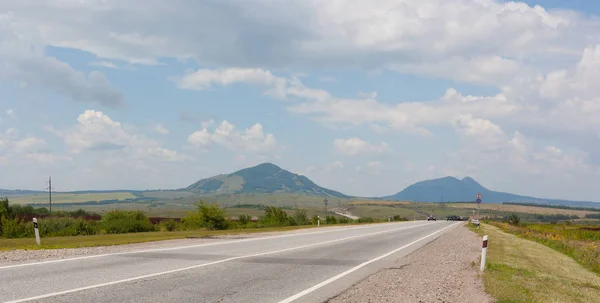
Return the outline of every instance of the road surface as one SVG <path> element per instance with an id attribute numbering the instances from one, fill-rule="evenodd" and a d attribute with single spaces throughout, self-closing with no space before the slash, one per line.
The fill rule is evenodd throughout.
<path id="1" fill-rule="evenodd" d="M 0 302 L 223 302 L 324 302 L 371 274 L 389 265 L 395 260 L 416 250 L 461 223 L 442 221 L 433 222 L 421 221 L 378 224 L 331 230 L 310 230 L 305 233 L 227 241 L 183 247 L 174 247 L 69 259 L 7 266 L 0 267 Z"/>

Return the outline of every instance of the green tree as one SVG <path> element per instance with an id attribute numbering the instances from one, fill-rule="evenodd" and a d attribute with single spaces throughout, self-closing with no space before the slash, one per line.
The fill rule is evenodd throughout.
<path id="1" fill-rule="evenodd" d="M 251 216 L 247 214 L 241 214 L 238 219 L 240 224 L 246 227 L 247 225 L 251 220 Z"/>
<path id="2" fill-rule="evenodd" d="M 209 230 L 222 230 L 227 229 L 227 223 L 225 219 L 225 215 L 224 211 L 220 208 L 218 204 L 208 204 L 201 200 L 198 204 L 196 212 L 191 214 L 184 220 L 184 224 L 188 228 L 205 228 Z"/>
<path id="3" fill-rule="evenodd" d="M 298 225 L 305 225 L 309 224 L 309 218 L 306 210 L 304 209 L 296 209 L 294 215 L 295 220 Z"/>

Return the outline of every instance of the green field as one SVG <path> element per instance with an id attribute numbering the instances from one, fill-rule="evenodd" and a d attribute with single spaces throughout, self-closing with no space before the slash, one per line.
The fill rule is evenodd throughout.
<path id="1" fill-rule="evenodd" d="M 129 192 L 111 192 L 109 193 L 95 193 L 85 194 L 63 193 L 52 194 L 52 203 L 75 203 L 91 201 L 116 200 L 134 199 L 137 197 Z M 15 197 L 9 197 L 10 202 L 14 204 L 48 204 L 49 200 L 49 195 L 45 193 L 43 194 L 38 194 Z"/>

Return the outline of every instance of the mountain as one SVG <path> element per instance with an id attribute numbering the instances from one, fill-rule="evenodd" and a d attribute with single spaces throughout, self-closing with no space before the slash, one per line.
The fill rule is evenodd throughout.
<path id="1" fill-rule="evenodd" d="M 462 202 L 475 201 L 477 193 L 481 193 L 482 197 L 483 203 L 493 203 L 514 202 L 527 203 L 550 204 L 577 206 L 587 206 L 596 207 L 600 206 L 597 202 L 577 201 L 550 199 L 545 199 L 500 192 L 489 190 L 470 177 L 466 177 L 460 180 L 454 177 L 444 177 L 437 179 L 429 180 L 418 182 L 391 196 L 383 197 L 383 199 L 408 201 L 419 202 L 439 202 L 443 201 L 452 202 Z"/>
<path id="2" fill-rule="evenodd" d="M 304 176 L 292 173 L 277 166 L 271 163 L 264 163 L 256 166 L 240 170 L 230 174 L 223 174 L 201 180 L 187 187 L 186 190 L 196 194 L 205 195 L 228 194 L 261 193 L 287 193 L 326 196 L 331 196 L 341 198 L 348 198 L 348 196 L 336 191 L 330 190 L 319 186 Z"/>

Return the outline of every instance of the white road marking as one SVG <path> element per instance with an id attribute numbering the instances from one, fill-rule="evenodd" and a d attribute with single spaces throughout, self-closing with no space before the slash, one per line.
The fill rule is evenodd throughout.
<path id="1" fill-rule="evenodd" d="M 407 229 L 430 225 L 429 223 L 423 224 L 396 228 L 377 232 L 354 236 L 332 240 L 290 248 L 274 251 L 249 255 L 234 257 L 212 262 L 167 271 L 139 276 L 115 281 L 92 285 L 68 290 L 51 293 L 42 295 L 4 302 L 7 303 L 16 303 L 42 299 L 91 289 L 144 279 L 169 274 L 189 270 L 208 266 L 227 262 L 247 258 L 262 256 L 307 248 L 322 245 L 339 242 L 352 239 L 369 236 Z"/>
<path id="2" fill-rule="evenodd" d="M 267 237 L 261 237 L 219 242 L 215 243 L 208 243 L 185 246 L 161 248 L 142 250 L 123 252 L 111 253 L 94 255 L 77 257 L 54 260 L 35 262 L 11 265 L 4 266 L 0 266 L 0 270 L 21 267 L 39 265 L 54 263 L 64 262 L 87 259 L 105 257 L 110 256 L 131 254 L 164 251 L 194 248 L 218 245 L 264 240 L 289 237 L 311 235 L 336 232 L 351 230 L 372 228 L 376 227 L 380 227 L 385 225 L 389 225 L 389 223 L 385 223 L 381 224 L 376 224 L 367 226 L 363 226 L 331 230 L 283 235 Z M 394 224 L 405 224 L 410 222 L 403 222 L 401 223 L 391 223 Z"/>
<path id="3" fill-rule="evenodd" d="M 335 276 L 316 285 L 296 294 L 281 301 L 278 303 L 289 303 L 294 301 L 304 296 L 313 292 L 318 289 L 339 279 L 367 265 L 382 259 L 400 251 L 420 241 L 432 236 L 445 230 L 449 228 L 454 227 L 461 223 L 456 223 L 428 235 L 403 246 L 385 254 L 378 257 L 365 262 Z"/>

